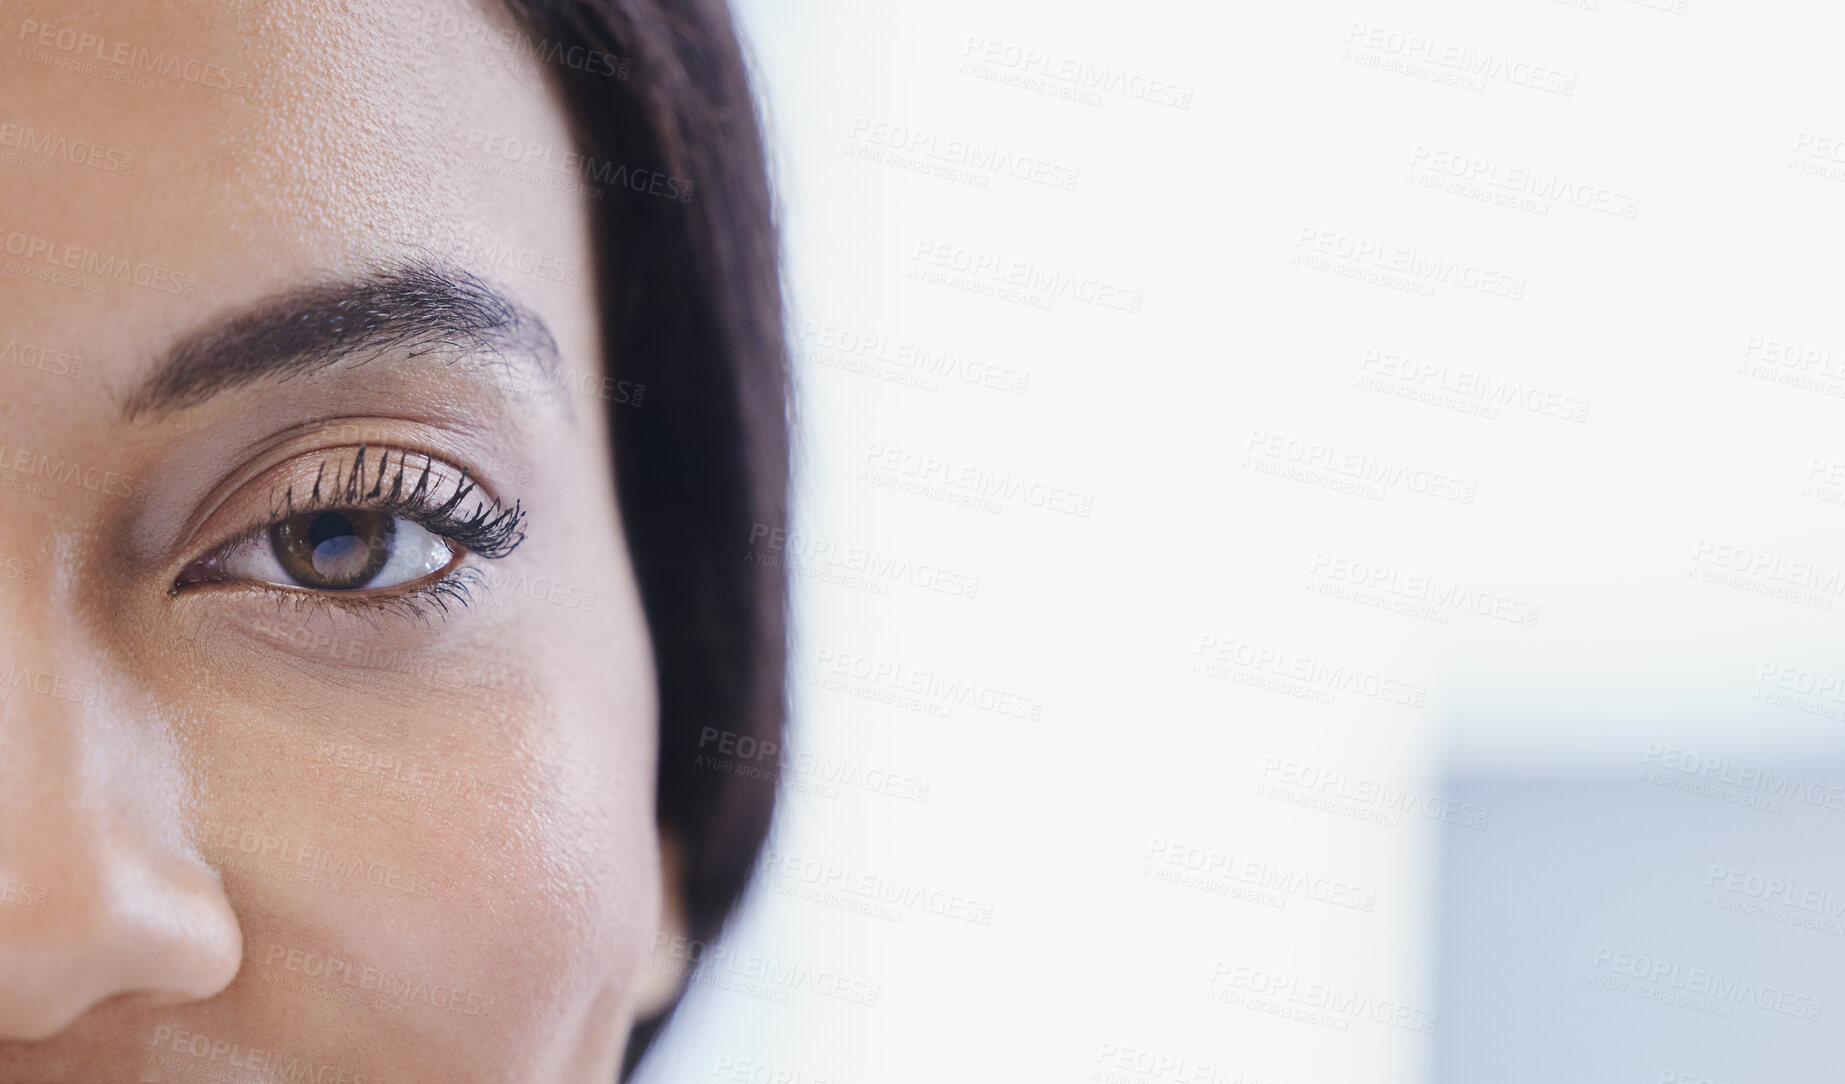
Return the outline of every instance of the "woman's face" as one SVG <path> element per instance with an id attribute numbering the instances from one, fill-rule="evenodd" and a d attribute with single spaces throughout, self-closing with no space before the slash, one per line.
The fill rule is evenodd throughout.
<path id="1" fill-rule="evenodd" d="M 656 714 L 650 651 L 615 504 L 605 412 L 644 409 L 638 392 L 602 381 L 588 208 L 561 103 L 502 16 L 433 0 L 24 3 L 0 14 L 0 1080 L 609 1080 L 633 1015 L 665 996 L 643 961 L 663 918 L 661 860 L 653 813 Z"/>

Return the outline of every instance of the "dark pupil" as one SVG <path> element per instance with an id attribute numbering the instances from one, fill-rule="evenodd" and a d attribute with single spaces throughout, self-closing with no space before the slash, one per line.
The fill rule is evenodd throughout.
<path id="1" fill-rule="evenodd" d="M 273 524 L 270 529 L 271 544 L 284 570 L 302 586 L 325 590 L 349 590 L 363 587 L 384 567 L 390 556 L 395 523 L 394 517 L 380 513 L 352 510 L 300 514 Z"/>

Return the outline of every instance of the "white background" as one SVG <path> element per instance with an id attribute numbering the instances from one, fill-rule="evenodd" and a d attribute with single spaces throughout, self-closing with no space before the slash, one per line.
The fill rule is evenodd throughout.
<path id="1" fill-rule="evenodd" d="M 648 1081 L 1087 1081 L 1756 1080 L 1836 1062 L 1845 813 L 1792 799 L 1767 812 L 1733 776 L 1745 765 L 1844 784 L 1845 662 L 1837 654 L 1845 578 L 1845 333 L 1838 321 L 1845 112 L 1836 77 L 1840 23 L 1828 6 L 1617 0 L 1328 4 L 747 3 L 738 12 L 758 70 L 784 218 L 801 425 L 792 559 L 797 560 L 792 750 L 820 768 L 784 796 L 768 873 L 647 1070 Z M 1820 1023 L 1732 999 L 1713 1010 L 1668 1003 L 1701 967 L 1823 1003 Z M 899 902 L 883 917 L 845 904 L 910 889 L 991 909 L 986 925 Z M 920 674 L 977 691 L 942 714 L 876 699 Z M 1781 907 L 1748 887 L 1710 902 L 1717 865 L 1819 892 Z M 960 285 L 1019 275 L 1035 306 L 929 279 L 977 261 Z M 1383 787 L 1422 803 L 1386 825 L 1366 798 L 1303 803 Z M 1025 486 L 985 510 L 941 499 L 1010 478 Z M 874 770 L 930 785 L 920 803 L 860 786 Z M 815 975 L 876 987 L 875 1007 L 815 993 Z M 1636 953 L 1683 966 L 1619 992 Z M 971 599 L 927 586 L 923 567 L 979 581 Z M 980 707 L 1001 694 L 1043 707 L 1035 721 Z M 1313 1003 L 1321 987 L 1373 1006 L 1352 1014 Z M 1368 909 L 1314 898 L 1329 883 L 1358 892 Z M 954 360 L 949 375 L 918 374 L 916 352 Z M 1286 980 L 1252 1008 L 1254 973 Z M 1085 301 L 1099 283 L 1139 312 Z"/>

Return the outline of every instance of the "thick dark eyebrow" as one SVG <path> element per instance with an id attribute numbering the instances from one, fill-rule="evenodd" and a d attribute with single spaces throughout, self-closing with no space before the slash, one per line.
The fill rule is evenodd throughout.
<path id="1" fill-rule="evenodd" d="M 556 342 L 542 319 L 470 272 L 438 264 L 414 264 L 388 268 L 363 278 L 315 284 L 270 297 L 201 326 L 175 342 L 148 377 L 126 397 L 122 412 L 130 421 L 163 416 L 255 382 L 301 376 L 347 361 L 370 361 L 387 355 L 407 359 L 435 355 L 505 367 L 514 381 L 552 392 L 559 363 Z"/>

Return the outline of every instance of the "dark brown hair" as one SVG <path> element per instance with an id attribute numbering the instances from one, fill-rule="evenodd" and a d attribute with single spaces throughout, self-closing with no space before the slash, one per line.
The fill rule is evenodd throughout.
<path id="1" fill-rule="evenodd" d="M 750 761 L 758 771 L 738 775 L 700 763 L 700 733 L 726 732 L 780 749 L 784 703 L 786 581 L 778 565 L 744 560 L 753 526 L 786 524 L 789 448 L 787 377 L 776 230 L 755 102 L 728 8 L 721 0 L 506 0 L 529 40 L 519 44 L 562 88 L 575 127 L 586 183 L 603 190 L 592 202 L 608 378 L 646 386 L 641 405 L 611 407 L 618 497 L 657 661 L 660 713 L 657 815 L 661 829 L 677 846 L 689 937 L 703 943 L 714 938 L 746 885 L 773 812 L 778 752 Z M 628 1075 L 671 1011 L 634 1028 L 623 1070 Z"/>

